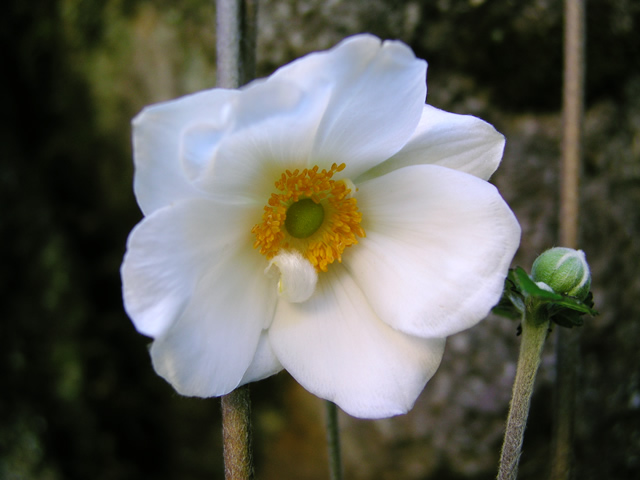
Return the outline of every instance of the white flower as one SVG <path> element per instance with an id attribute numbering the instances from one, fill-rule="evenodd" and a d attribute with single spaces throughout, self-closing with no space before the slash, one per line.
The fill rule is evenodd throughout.
<path id="1" fill-rule="evenodd" d="M 426 65 L 403 43 L 358 34 L 328 51 L 310 54 L 238 90 L 213 89 L 145 108 L 134 120 L 135 194 L 145 217 L 131 233 L 122 269 L 125 308 L 139 332 L 154 338 L 151 351 L 154 368 L 182 394 L 203 397 L 223 395 L 243 384 L 265 378 L 284 368 L 310 392 L 336 403 L 346 412 L 357 417 L 380 418 L 407 412 L 440 364 L 446 337 L 478 323 L 500 299 L 506 273 L 521 237 L 518 222 L 495 188 L 486 181 L 499 165 L 505 140 L 492 126 L 476 118 L 448 113 L 424 104 L 426 93 Z"/>

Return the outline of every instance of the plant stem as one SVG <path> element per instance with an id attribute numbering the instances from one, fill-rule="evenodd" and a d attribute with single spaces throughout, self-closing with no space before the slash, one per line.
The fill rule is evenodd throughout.
<path id="1" fill-rule="evenodd" d="M 582 152 L 582 128 L 584 104 L 585 45 L 585 0 L 565 0 L 564 64 L 563 95 L 563 118 L 562 169 L 560 200 L 560 245 L 577 249 L 579 229 L 579 177 Z M 576 369 L 579 362 L 579 333 L 560 328 L 558 332 L 556 348 L 556 376 L 553 437 L 552 446 L 552 461 L 551 480 L 566 480 L 571 478 L 572 462 L 572 447 L 575 421 Z"/>
<path id="2" fill-rule="evenodd" d="M 326 410 L 327 432 L 327 439 L 329 459 L 330 480 L 343 480 L 340 445 L 340 437 L 338 425 L 338 416 L 337 407 L 333 402 L 327 401 L 325 402 Z"/>
<path id="3" fill-rule="evenodd" d="M 216 0 L 216 49 L 217 59 L 216 64 L 217 86 L 221 88 L 237 88 L 252 79 L 255 74 L 255 53 L 257 0 Z M 251 444 L 251 406 L 248 386 L 242 386 L 221 398 L 225 476 L 226 480 L 246 480 L 254 478 Z"/>
<path id="4" fill-rule="evenodd" d="M 554 414 L 551 469 L 550 480 L 567 480 L 571 478 L 573 459 L 573 453 L 572 449 L 575 421 L 574 409 L 577 380 L 577 374 L 576 367 L 580 358 L 579 341 L 581 330 L 559 328 L 557 333 L 556 356 L 556 374 L 554 408 Z"/>
<path id="5" fill-rule="evenodd" d="M 254 78 L 255 74 L 255 60 L 258 0 L 216 0 L 216 45 L 217 59 L 216 63 L 217 77 L 217 86 L 223 88 L 238 88 Z"/>
<path id="6" fill-rule="evenodd" d="M 540 318 L 538 309 L 528 307 L 523 318 L 522 327 L 521 344 L 516 373 L 501 455 L 499 471 L 497 476 L 498 480 L 516 480 L 523 441 L 528 416 L 534 384 L 541 357 L 542 351 L 549 327 L 549 320 L 545 317 Z"/>
<path id="7" fill-rule="evenodd" d="M 253 466 L 251 444 L 251 424 L 250 420 L 251 406 L 248 386 L 245 385 L 222 397 L 221 402 L 222 408 L 223 440 L 225 471 L 225 480 L 247 480 L 253 478 Z"/>
<path id="8" fill-rule="evenodd" d="M 563 91 L 563 127 L 560 202 L 560 245 L 571 248 L 577 248 L 578 239 L 579 195 L 579 186 L 580 168 L 582 153 L 582 132 L 584 101 L 584 80 L 585 64 L 584 49 L 585 37 L 584 0 L 565 0 L 564 62 Z"/>

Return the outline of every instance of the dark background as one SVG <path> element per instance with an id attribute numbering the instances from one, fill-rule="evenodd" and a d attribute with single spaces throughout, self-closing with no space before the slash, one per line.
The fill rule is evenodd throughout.
<path id="1" fill-rule="evenodd" d="M 7 0 L 0 18 L 3 72 L 0 77 L 0 253 L 0 479 L 222 479 L 219 401 L 181 398 L 153 372 L 146 349 L 150 340 L 136 333 L 122 309 L 119 269 L 128 233 L 141 217 L 133 196 L 129 121 L 145 105 L 215 84 L 215 9 L 210 1 L 76 0 Z M 505 159 L 494 180 L 523 225 L 523 243 L 515 261 L 528 268 L 537 254 L 557 243 L 558 174 L 562 65 L 562 1 L 340 1 L 266 0 L 261 3 L 258 44 L 258 74 L 266 75 L 283 63 L 312 50 L 330 47 L 345 36 L 363 31 L 406 41 L 429 63 L 429 103 L 457 113 L 472 113 L 490 121 L 508 137 Z M 586 137 L 581 199 L 582 246 L 593 268 L 593 291 L 600 314 L 579 331 L 583 362 L 579 369 L 576 449 L 578 479 L 633 479 L 640 470 L 640 305 L 640 67 L 640 3 L 632 0 L 593 0 L 587 6 Z M 492 316 L 481 325 L 450 340 L 442 367 L 409 415 L 373 423 L 341 416 L 347 478 L 393 479 L 490 479 L 494 476 L 518 342 L 513 322 Z M 284 373 L 253 386 L 257 478 L 327 478 L 320 402 L 302 390 Z M 545 478 L 548 465 L 554 375 L 553 334 L 541 371 L 522 461 L 521 479 Z"/>

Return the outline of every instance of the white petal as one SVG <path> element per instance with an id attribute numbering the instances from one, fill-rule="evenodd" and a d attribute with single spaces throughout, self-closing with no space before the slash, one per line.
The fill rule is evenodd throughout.
<path id="1" fill-rule="evenodd" d="M 400 168 L 411 165 L 430 164 L 439 165 L 465 172 L 486 180 L 495 172 L 501 160 L 505 143 L 504 136 L 495 130 L 493 126 L 478 118 L 468 115 L 459 115 L 443 111 L 429 105 L 425 105 L 419 125 L 409 141 L 396 155 L 364 175 L 359 181 L 376 177 Z"/>
<path id="2" fill-rule="evenodd" d="M 272 258 L 265 270 L 265 274 L 279 279 L 278 284 L 278 295 L 287 301 L 295 303 L 304 302 L 314 293 L 318 278 L 317 272 L 311 263 L 296 250 L 290 251 L 282 251 Z"/>
<path id="3" fill-rule="evenodd" d="M 272 321 L 276 300 L 276 282 L 263 274 L 267 261 L 253 247 L 249 233 L 256 211 L 252 207 L 224 204 L 210 200 L 194 199 L 158 210 L 141 222 L 131 234 L 122 270 L 125 306 L 138 331 L 157 338 L 150 348 L 155 370 L 171 383 L 178 392 L 185 395 L 209 396 L 225 394 L 234 389 L 247 374 L 247 368 L 253 368 L 249 376 L 257 377 L 272 372 L 274 367 L 263 347 L 258 352 L 261 333 Z"/>
<path id="4" fill-rule="evenodd" d="M 198 282 L 210 268 L 215 268 L 221 257 L 241 248 L 247 249 L 261 258 L 252 248 L 247 234 L 255 221 L 255 208 L 244 206 L 223 204 L 206 199 L 193 199 L 160 209 L 142 220 L 130 234 L 121 271 L 125 308 L 140 333 L 153 337 L 161 335 L 184 310 Z M 262 277 L 263 265 L 258 272 Z"/>
<path id="5" fill-rule="evenodd" d="M 324 161 L 347 164 L 344 176 L 353 178 L 396 153 L 406 142 L 418 124 L 426 94 L 426 62 L 416 58 L 410 48 L 400 42 L 387 40 L 383 43 L 376 37 L 369 35 L 358 35 L 346 39 L 331 50 L 310 54 L 278 70 L 271 78 L 293 82 L 308 91 L 331 86 L 331 96 L 317 131 L 311 163 L 315 164 Z"/>
<path id="6" fill-rule="evenodd" d="M 328 271 L 320 276 L 316 292 L 307 302 L 300 304 L 279 301 L 274 321 L 269 332 L 271 344 L 281 363 L 300 384 L 313 394 L 334 402 L 350 415 L 365 418 L 381 418 L 406 413 L 413 405 L 418 396 L 439 365 L 443 353 L 444 339 L 422 339 L 406 335 L 391 328 L 377 318 L 365 297 L 341 265 L 333 264 Z"/>
<path id="7" fill-rule="evenodd" d="M 201 189 L 222 195 L 264 204 L 274 190 L 274 184 L 287 169 L 293 170 L 307 168 L 315 134 L 328 100 L 329 89 L 319 87 L 311 92 L 305 92 L 294 84 L 281 81 L 257 81 L 242 90 L 234 103 L 233 125 L 218 146 L 214 162 L 209 163 L 209 169 L 203 170 L 196 183 Z M 326 168 L 330 168 L 331 162 L 325 162 Z"/>
<path id="8" fill-rule="evenodd" d="M 378 315 L 391 326 L 409 334 L 425 337 L 445 337 L 474 325 L 486 316 L 500 298 L 509 265 L 519 245 L 520 228 L 513 214 L 494 186 L 476 177 L 440 166 L 422 165 L 397 170 L 359 185 L 358 205 L 363 217 L 362 226 L 368 235 L 344 257 L 344 264 L 354 277 Z"/>
<path id="9" fill-rule="evenodd" d="M 223 108 L 238 92 L 230 90 L 216 89 L 197 93 L 174 100 L 146 107 L 133 119 L 133 138 L 135 169 L 134 188 L 137 200 L 144 214 L 148 215 L 157 209 L 183 199 L 204 196 L 191 182 L 192 170 L 206 155 L 193 159 L 193 165 L 188 161 L 182 161 L 184 148 L 183 141 L 185 132 L 191 132 L 199 148 L 204 148 L 210 157 L 228 119 L 228 109 Z"/>
<path id="10" fill-rule="evenodd" d="M 206 397 L 226 394 L 237 387 L 254 361 L 263 327 L 273 316 L 275 299 L 273 283 L 266 281 L 262 271 L 263 261 L 259 254 L 249 255 L 242 249 L 232 248 L 219 257 L 215 267 L 208 270 L 204 277 L 200 279 L 183 313 L 171 327 L 152 344 L 151 351 L 153 363 L 157 373 L 169 381 L 178 392 L 184 395 Z"/>
<path id="11" fill-rule="evenodd" d="M 280 372 L 283 368 L 279 361 L 275 355 L 269 341 L 267 331 L 263 331 L 260 338 L 257 349 L 252 362 L 245 373 L 240 383 L 242 385 L 253 382 L 258 381 Z"/>

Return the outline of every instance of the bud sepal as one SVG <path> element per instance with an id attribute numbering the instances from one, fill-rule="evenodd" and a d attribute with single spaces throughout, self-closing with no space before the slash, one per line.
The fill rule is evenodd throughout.
<path id="1" fill-rule="evenodd" d="M 582 300 L 572 296 L 551 291 L 541 287 L 520 267 L 510 269 L 505 282 L 505 287 L 501 301 L 494 307 L 493 312 L 500 315 L 512 318 L 522 318 L 526 309 L 535 309 L 545 314 L 552 321 L 561 326 L 570 328 L 584 324 L 582 317 L 585 313 L 593 316 L 599 313 L 593 309 L 594 304 L 591 292 Z"/>

